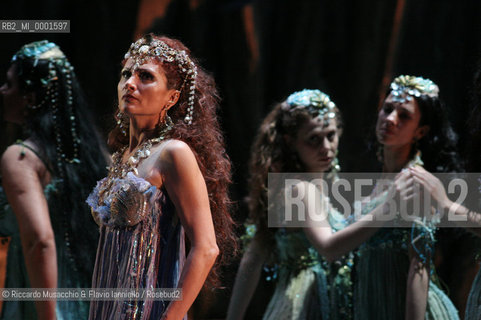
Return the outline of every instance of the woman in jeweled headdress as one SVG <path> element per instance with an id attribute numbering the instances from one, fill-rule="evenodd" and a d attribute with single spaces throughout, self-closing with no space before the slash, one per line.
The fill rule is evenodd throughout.
<path id="1" fill-rule="evenodd" d="M 460 221 L 466 221 L 462 224 L 470 230 L 474 235 L 481 236 L 481 215 L 479 207 L 466 207 L 464 204 L 455 202 L 449 199 L 442 183 L 428 171 L 419 168 L 411 171 L 416 182 L 422 185 L 430 192 L 431 196 L 435 199 L 439 209 L 445 212 L 452 211 Z M 481 141 L 481 132 L 480 128 L 481 120 L 481 66 L 476 71 L 474 78 L 473 94 L 471 115 L 468 121 L 469 134 L 471 135 L 469 146 L 468 155 L 467 167 L 470 172 L 480 172 L 480 155 L 478 147 Z M 472 284 L 466 305 L 465 316 L 465 320 L 478 320 L 481 314 L 481 272 L 478 272 Z M 479 196 L 471 193 L 469 196 L 476 201 Z M 478 247 L 476 256 L 480 256 Z M 455 221 L 452 226 L 457 226 Z"/>
<path id="2" fill-rule="evenodd" d="M 270 272 L 269 279 L 276 282 L 275 291 L 263 316 L 264 319 L 352 319 L 352 290 L 351 273 L 353 265 L 353 256 L 349 253 L 377 231 L 370 219 L 362 219 L 346 227 L 347 221 L 332 205 L 327 197 L 319 196 L 314 207 L 322 211 L 310 212 L 306 216 L 320 212 L 327 213 L 328 219 L 315 224 L 307 220 L 303 228 L 268 228 L 268 199 L 267 180 L 269 173 L 310 173 L 312 178 L 332 180 L 339 169 L 337 158 L 338 143 L 342 130 L 342 122 L 339 110 L 327 95 L 318 90 L 304 90 L 292 94 L 283 102 L 277 105 L 266 117 L 260 127 L 251 152 L 250 169 L 250 191 L 248 199 L 251 221 L 256 224 L 247 226 L 245 250 L 237 275 L 229 307 L 227 319 L 243 319 L 260 277 L 263 265 L 274 265 L 274 271 Z M 292 189 L 307 189 L 314 187 L 310 182 L 302 181 Z M 369 218 L 383 213 L 383 206 L 378 210 L 374 210 Z M 309 211 L 313 208 L 305 197 L 305 207 Z M 284 192 L 270 190 L 273 196 Z M 322 194 L 326 191 L 318 190 Z"/>
<path id="3" fill-rule="evenodd" d="M 3 120 L 24 126 L 24 140 L 19 140 L 8 148 L 2 156 L 1 164 L 4 192 L 0 192 L 1 209 L 0 222 L 0 236 L 9 238 L 5 288 L 86 288 L 90 286 L 98 232 L 84 200 L 97 180 L 105 174 L 106 163 L 104 149 L 88 115 L 89 111 L 72 66 L 58 46 L 49 41 L 38 41 L 23 46 L 13 57 L 7 73 L 7 81 L 0 89 L 3 100 Z M 82 319 L 88 317 L 88 301 L 53 301 L 4 301 L 1 319 Z"/>
<path id="4" fill-rule="evenodd" d="M 230 180 L 230 162 L 226 154 L 216 114 L 218 98 L 213 78 L 201 69 L 188 50 L 180 41 L 164 37 L 146 35 L 131 45 L 124 59 L 118 87 L 119 108 L 116 113 L 117 127 L 110 133 L 109 142 L 115 151 L 108 176 L 100 181 L 88 199 L 94 217 L 100 228 L 100 238 L 92 283 L 92 288 L 117 288 L 137 291 L 167 288 L 176 289 L 174 293 L 162 296 L 163 292 L 157 292 L 158 299 L 133 298 L 113 301 L 91 301 L 90 319 L 186 319 L 186 314 L 207 279 L 210 285 L 215 285 L 220 264 L 237 248 L 232 229 L 233 222 L 229 213 L 230 202 L 227 191 Z"/>
<path id="5" fill-rule="evenodd" d="M 435 240 L 436 222 L 420 218 L 410 223 L 409 228 L 382 228 L 357 250 L 354 298 L 354 319 L 377 319 L 458 319 L 457 310 L 443 291 L 439 288 L 432 261 L 432 257 Z M 384 174 L 402 172 L 407 176 L 405 194 L 413 194 L 413 172 L 426 169 L 438 172 L 454 172 L 458 170 L 459 162 L 455 148 L 455 136 L 448 122 L 445 110 L 439 99 L 439 89 L 431 80 L 410 76 L 398 76 L 391 84 L 390 90 L 378 114 L 376 129 L 377 141 L 379 145 L 378 156 L 383 164 Z M 364 210 L 369 210 L 385 200 L 386 192 L 380 188 L 375 188 L 368 203 L 364 203 Z"/>

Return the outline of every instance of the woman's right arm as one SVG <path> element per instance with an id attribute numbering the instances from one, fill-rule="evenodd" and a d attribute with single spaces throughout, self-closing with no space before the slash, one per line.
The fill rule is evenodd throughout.
<path id="1" fill-rule="evenodd" d="M 384 207 L 383 205 L 379 205 L 371 212 L 345 228 L 333 233 L 331 228 L 326 221 L 326 226 L 315 226 L 304 228 L 307 237 L 317 251 L 330 262 L 334 261 L 340 258 L 344 255 L 358 247 L 376 233 L 379 227 L 373 226 L 373 217 L 383 213 Z"/>
<path id="2" fill-rule="evenodd" d="M 366 241 L 378 231 L 381 216 L 385 215 L 389 207 L 386 202 L 381 203 L 370 212 L 358 219 L 357 221 L 334 233 L 327 219 L 321 221 L 313 222 L 309 220 L 306 222 L 308 227 L 304 228 L 304 232 L 315 249 L 326 259 L 331 262 L 340 258 L 344 255 L 360 246 L 364 242 Z M 319 213 L 326 210 L 326 206 L 322 204 L 322 197 L 316 197 L 315 201 L 309 201 L 309 197 L 303 197 L 304 205 L 307 211 L 306 217 L 319 216 Z M 396 178 L 394 188 L 407 176 L 403 173 Z M 310 187 L 308 182 L 302 182 L 304 188 Z M 320 216 L 327 217 L 329 213 L 323 212 Z"/>
<path id="3" fill-rule="evenodd" d="M 263 264 L 265 263 L 267 254 L 268 254 L 266 246 L 262 238 L 256 235 L 251 242 L 242 258 L 236 277 L 234 286 L 227 313 L 227 320 L 244 319 L 245 313 L 254 293 L 260 278 Z"/>
<path id="4" fill-rule="evenodd" d="M 18 223 L 24 257 L 31 288 L 57 288 L 57 263 L 54 233 L 52 228 L 46 199 L 43 192 L 43 188 L 40 176 L 46 169 L 41 160 L 29 150 L 19 146 L 15 145 L 8 148 L 4 153 L 1 160 L 1 168 L 3 185 L 8 201 L 14 212 Z M 55 319 L 55 300 L 35 301 L 38 319 Z"/>

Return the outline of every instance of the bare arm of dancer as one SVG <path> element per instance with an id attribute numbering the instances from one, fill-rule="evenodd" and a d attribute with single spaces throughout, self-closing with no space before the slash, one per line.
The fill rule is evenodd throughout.
<path id="1" fill-rule="evenodd" d="M 321 255 L 322 255 L 329 261 L 334 261 L 356 248 L 376 233 L 379 228 L 379 217 L 386 214 L 389 209 L 389 207 L 385 201 L 376 207 L 370 212 L 362 217 L 357 221 L 334 233 L 329 223 L 326 219 L 313 223 L 311 219 L 307 219 L 308 223 L 311 227 L 303 228 L 306 234 L 311 243 Z M 307 195 L 304 199 L 304 204 L 307 211 L 306 217 L 317 216 L 322 216 L 327 217 L 328 213 L 323 211 L 328 207 L 322 204 L 323 199 L 319 197 L 310 202 Z M 408 175 L 403 172 L 396 177 L 393 187 L 396 187 L 404 182 Z M 313 187 L 306 182 L 302 182 L 304 188 Z"/>
<path id="2" fill-rule="evenodd" d="M 227 320 L 239 320 L 244 319 L 245 313 L 253 296 L 261 275 L 262 267 L 266 259 L 267 253 L 267 247 L 262 239 L 262 236 L 256 235 L 252 240 L 242 258 L 236 277 L 234 286 L 227 313 Z"/>
<path id="3" fill-rule="evenodd" d="M 8 201 L 16 216 L 19 228 L 23 252 L 30 284 L 34 288 L 57 288 L 57 260 L 54 233 L 51 224 L 47 202 L 43 192 L 42 179 L 48 172 L 43 163 L 33 152 L 18 145 L 14 145 L 8 148 L 3 155 L 1 162 L 3 185 Z M 55 300 L 48 301 L 35 301 L 38 319 L 55 319 Z M 25 155 L 21 156 L 22 151 Z"/>
<path id="4" fill-rule="evenodd" d="M 206 184 L 193 153 L 188 145 L 180 141 L 171 141 L 163 149 L 159 157 L 159 164 L 164 185 L 175 206 L 178 215 L 191 244 L 189 252 L 179 280 L 178 287 L 182 289 L 182 300 L 172 301 L 165 312 L 162 319 L 180 319 L 186 314 L 202 287 L 219 253 L 210 208 Z"/>
<path id="5" fill-rule="evenodd" d="M 429 271 L 427 266 L 421 261 L 417 255 L 412 253 L 412 248 L 410 248 L 410 264 L 407 282 L 406 293 L 406 309 L 405 320 L 423 320 L 425 316 L 427 304 L 429 281 Z"/>

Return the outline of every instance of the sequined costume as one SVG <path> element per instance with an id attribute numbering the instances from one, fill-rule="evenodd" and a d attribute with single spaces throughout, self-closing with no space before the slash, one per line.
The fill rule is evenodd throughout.
<path id="1" fill-rule="evenodd" d="M 184 261 L 185 254 L 183 229 L 179 221 L 173 204 L 165 191 L 157 188 L 145 180 L 130 172 L 123 178 L 115 178 L 109 190 L 101 190 L 102 184 L 106 178 L 98 182 L 97 186 L 88 198 L 87 203 L 91 206 L 94 218 L 100 227 L 100 237 L 92 283 L 92 288 L 118 288 L 135 289 L 176 288 Z M 170 301 L 136 300 L 126 300 L 124 301 L 91 301 L 89 319 L 160 319 Z"/>
<path id="2" fill-rule="evenodd" d="M 287 229 L 279 229 L 275 235 L 278 262 L 277 267 L 277 284 L 273 295 L 262 319 L 352 319 L 352 285 L 351 280 L 352 258 L 351 254 L 334 263 L 328 263 L 311 245 L 302 230 L 291 231 Z M 329 221 L 334 232 L 344 227 L 344 219 L 338 212 L 332 209 L 329 215 Z"/>
<path id="3" fill-rule="evenodd" d="M 412 228 L 382 228 L 372 237 L 360 246 L 357 252 L 354 291 L 354 319 L 365 320 L 385 319 L 396 320 L 405 320 L 406 298 L 406 290 L 410 261 L 408 251 L 411 244 L 415 253 L 427 264 L 428 251 L 432 252 L 434 241 L 435 225 L 425 224 L 414 224 Z M 434 270 L 431 270 L 425 319 L 436 320 L 454 320 L 459 319 L 458 312 L 447 296 L 437 285 Z M 363 206 L 362 213 L 366 214 L 382 203 L 387 194 L 385 191 Z"/>

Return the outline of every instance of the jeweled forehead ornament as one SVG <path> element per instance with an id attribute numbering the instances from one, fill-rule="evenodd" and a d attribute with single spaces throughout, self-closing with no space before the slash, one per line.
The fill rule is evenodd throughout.
<path id="1" fill-rule="evenodd" d="M 338 111 L 336 106 L 329 96 L 317 89 L 312 90 L 308 89 L 304 89 L 304 90 L 296 92 L 290 95 L 287 99 L 287 103 L 291 108 L 292 111 L 297 109 L 299 107 L 308 108 L 312 112 L 318 112 L 318 117 L 324 120 L 324 125 L 328 125 L 330 119 L 334 119 Z"/>
<path id="2" fill-rule="evenodd" d="M 184 78 L 183 84 L 179 90 L 183 91 L 186 87 L 189 91 L 186 115 L 184 119 L 185 123 L 191 124 L 193 119 L 193 114 L 195 94 L 195 90 L 197 71 L 197 67 L 184 50 L 177 50 L 172 48 L 163 41 L 155 39 L 148 40 L 145 38 L 141 38 L 131 45 L 124 58 L 127 59 L 131 58 L 135 61 L 134 70 L 138 68 L 142 64 L 146 63 L 149 58 L 159 59 L 163 62 L 172 63 L 178 66 L 179 69 Z"/>
<path id="3" fill-rule="evenodd" d="M 392 95 L 393 97 L 393 101 L 403 103 L 407 101 L 412 101 L 413 97 L 419 97 L 422 95 L 426 95 L 432 97 L 438 97 L 439 93 L 439 88 L 433 81 L 419 77 L 405 75 L 401 75 L 393 80 L 390 86 Z"/>

